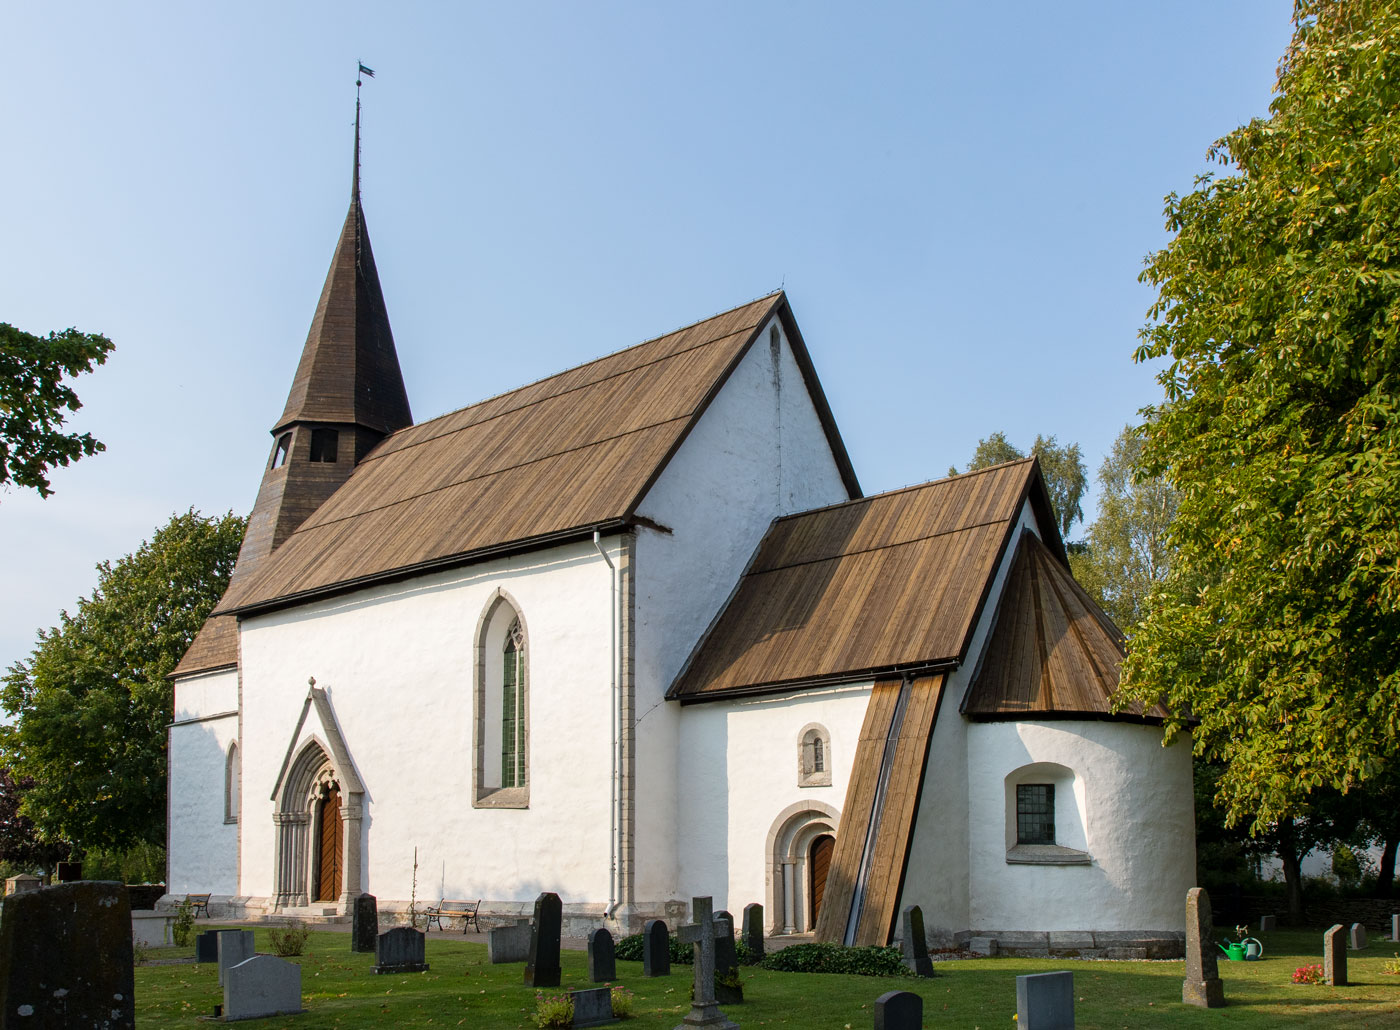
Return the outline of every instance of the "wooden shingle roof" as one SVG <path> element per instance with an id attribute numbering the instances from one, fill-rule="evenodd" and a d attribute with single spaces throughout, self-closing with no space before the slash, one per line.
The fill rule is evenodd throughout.
<path id="1" fill-rule="evenodd" d="M 775 520 L 730 601 L 667 694 L 683 702 L 919 668 L 950 667 L 963 661 L 978 617 L 1024 501 L 1029 497 L 1042 525 L 1054 526 L 1037 462 L 1028 459 Z"/>
<path id="2" fill-rule="evenodd" d="M 389 436 L 358 465 L 346 483 L 308 519 L 246 581 L 233 583 L 217 611 L 246 613 L 288 605 L 367 584 L 578 537 L 593 530 L 621 528 L 771 316 L 781 317 L 849 490 L 858 495 L 859 486 L 783 294 L 777 293 L 672 333 Z"/>
<path id="3" fill-rule="evenodd" d="M 236 620 L 233 616 L 213 615 L 206 620 L 177 666 L 170 675 L 177 677 L 186 676 L 236 666 L 238 661 L 238 629 Z"/>
<path id="4" fill-rule="evenodd" d="M 971 718 L 984 721 L 1022 718 L 1077 717 L 1160 720 L 1167 714 L 1159 704 L 1145 714 L 1138 703 L 1113 716 L 1109 700 L 1117 689 L 1125 642 L 1122 634 L 1035 534 L 1023 533 L 997 607 L 996 622 L 960 710 Z"/>

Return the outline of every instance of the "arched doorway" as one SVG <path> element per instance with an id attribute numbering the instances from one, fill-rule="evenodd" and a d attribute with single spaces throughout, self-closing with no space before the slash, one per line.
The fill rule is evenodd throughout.
<path id="1" fill-rule="evenodd" d="M 808 854 L 808 870 L 811 925 L 815 926 L 819 916 L 834 847 L 834 837 L 829 834 L 820 834 L 811 841 Z"/>
<path id="2" fill-rule="evenodd" d="M 313 879 L 315 886 L 315 896 L 312 900 L 333 902 L 339 900 L 343 873 L 343 828 L 340 792 L 337 784 L 332 781 L 320 784 L 319 796 L 315 801 L 317 833 Z"/>
<path id="3" fill-rule="evenodd" d="M 811 933 L 817 922 L 812 907 L 813 898 L 811 862 L 814 848 L 826 847 L 815 843 L 821 836 L 832 842 L 839 820 L 839 811 L 823 802 L 812 801 L 793 804 L 778 814 L 768 835 L 766 852 L 770 929 L 775 934 Z M 826 875 L 823 870 L 819 880 L 824 888 Z M 829 867 L 830 851 L 825 863 Z"/>

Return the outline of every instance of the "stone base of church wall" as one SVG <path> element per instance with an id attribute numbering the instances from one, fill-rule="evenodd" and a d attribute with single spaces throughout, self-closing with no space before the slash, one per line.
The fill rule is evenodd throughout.
<path id="1" fill-rule="evenodd" d="M 1180 959 L 1185 955 L 1185 932 L 1172 930 L 1058 931 L 973 930 L 953 931 L 941 928 L 932 928 L 927 933 L 930 951 L 971 951 L 975 954 L 996 954 L 1017 956 L 1095 959 Z"/>

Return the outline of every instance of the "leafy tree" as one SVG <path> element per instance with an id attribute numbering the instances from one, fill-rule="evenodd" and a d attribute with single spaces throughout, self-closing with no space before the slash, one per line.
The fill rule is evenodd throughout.
<path id="1" fill-rule="evenodd" d="M 1067 536 L 1072 525 L 1083 518 L 1081 502 L 1087 483 L 1087 473 L 1078 443 L 1060 447 L 1055 436 L 1047 438 L 1037 435 L 1029 454 L 1038 457 L 1062 536 Z M 1026 453 L 1010 443 L 1003 432 L 998 431 L 980 440 L 966 471 L 970 471 L 1027 457 Z M 956 467 L 950 467 L 948 475 L 959 475 Z"/>
<path id="2" fill-rule="evenodd" d="M 1129 633 L 1145 616 L 1149 594 L 1163 581 L 1170 564 L 1169 529 L 1177 504 L 1176 492 L 1161 475 L 1143 478 L 1137 474 L 1143 443 L 1138 429 L 1128 425 L 1117 437 L 1097 476 L 1101 488 L 1097 516 L 1086 532 L 1086 547 L 1069 555 L 1074 576 L 1094 597 L 1119 626 Z"/>
<path id="3" fill-rule="evenodd" d="M 29 778 L 16 779 L 8 768 L 0 768 L 0 861 L 13 869 L 50 871 L 55 863 L 67 857 L 71 848 L 64 842 L 46 842 L 41 840 L 32 821 L 21 812 L 21 803 L 25 793 L 34 785 Z"/>
<path id="4" fill-rule="evenodd" d="M 75 412 L 82 406 L 75 391 L 62 380 L 84 373 L 104 363 L 114 344 L 104 336 L 79 332 L 72 328 L 40 338 L 0 321 L 0 487 L 12 481 L 20 487 L 33 488 L 46 498 L 51 492 L 47 471 L 105 449 L 103 445 L 89 434 L 61 433 L 67 414 Z"/>
<path id="5" fill-rule="evenodd" d="M 1120 699 L 1163 700 L 1175 714 L 1166 726 L 1169 739 L 1195 717 L 1195 753 L 1224 763 L 1216 795 L 1229 820 L 1267 832 L 1298 816 L 1320 790 L 1349 791 L 1379 775 L 1400 746 L 1400 370 L 1400 10 L 1396 4 L 1298 0 L 1292 44 L 1281 64 L 1270 115 L 1227 134 L 1210 151 L 1227 169 L 1200 178 L 1193 193 L 1166 198 L 1170 244 L 1149 258 L 1142 278 L 1159 290 L 1136 359 L 1167 361 L 1159 376 L 1167 401 L 1149 412 L 1143 458 L 1147 473 L 1164 475 L 1180 495 L 1170 538 L 1175 550 L 1163 591 L 1134 636 Z"/>
<path id="6" fill-rule="evenodd" d="M 142 843 L 163 844 L 166 810 L 166 728 L 174 702 L 169 675 L 224 590 L 237 555 L 246 521 L 231 514 L 207 519 L 192 510 L 174 517 L 131 555 L 98 565 L 99 581 L 92 595 L 78 601 L 76 613 L 61 612 L 59 626 L 43 631 L 29 661 L 12 665 L 0 690 L 0 703 L 15 723 L 0 730 L 0 751 L 17 776 L 33 778 L 21 808 L 47 840 L 70 840 L 81 850 L 99 848 L 119 850 Z"/>

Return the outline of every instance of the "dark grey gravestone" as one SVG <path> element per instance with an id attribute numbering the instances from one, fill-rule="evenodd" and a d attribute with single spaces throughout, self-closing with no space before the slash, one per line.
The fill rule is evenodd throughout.
<path id="1" fill-rule="evenodd" d="M 261 1018 L 303 1012 L 301 989 L 301 966 L 270 955 L 256 955 L 228 969 L 223 996 L 223 1018 L 227 1021 Z"/>
<path id="2" fill-rule="evenodd" d="M 874 1030 L 919 1030 L 923 1025 L 923 1000 L 919 995 L 905 991 L 890 991 L 880 996 L 876 1001 L 874 1007 Z"/>
<path id="3" fill-rule="evenodd" d="M 743 1002 L 743 991 L 739 979 L 739 967 L 735 942 L 733 917 L 729 912 L 721 910 L 713 918 L 720 931 L 715 936 L 715 999 L 718 1004 L 739 1004 Z"/>
<path id="4" fill-rule="evenodd" d="M 501 964 L 527 961 L 529 957 L 531 930 L 530 920 L 519 920 L 513 924 L 507 926 L 491 928 L 487 932 L 488 961 L 492 964 Z"/>
<path id="5" fill-rule="evenodd" d="M 84 881 L 6 896 L 0 909 L 0 1026 L 45 1028 L 100 1027 L 116 1030 L 135 1027 L 132 927 L 128 897 L 121 883 Z"/>
<path id="6" fill-rule="evenodd" d="M 610 987 L 570 991 L 574 1011 L 572 1027 L 589 1027 L 603 1025 L 617 1021 L 613 1014 Z"/>
<path id="7" fill-rule="evenodd" d="M 664 920 L 654 919 L 645 921 L 643 933 L 643 975 L 647 977 L 668 976 L 670 972 L 669 930 Z"/>
<path id="8" fill-rule="evenodd" d="M 1276 928 L 1276 915 L 1265 915 L 1260 917 L 1259 926 L 1259 932 L 1264 933 L 1273 932 Z"/>
<path id="9" fill-rule="evenodd" d="M 1073 981 L 1073 973 L 1066 971 L 1016 976 L 1017 1030 L 1075 1030 Z"/>
<path id="10" fill-rule="evenodd" d="M 604 928 L 599 928 L 589 938 L 587 943 L 588 971 L 589 981 L 596 983 L 608 983 L 616 979 L 615 943 L 610 932 Z"/>
<path id="11" fill-rule="evenodd" d="M 377 901 L 375 896 L 367 893 L 362 893 L 355 898 L 352 917 L 351 950 L 356 953 L 375 953 L 378 934 Z"/>
<path id="12" fill-rule="evenodd" d="M 1341 924 L 1334 924 L 1324 935 L 1324 977 L 1327 983 L 1333 986 L 1344 986 L 1348 985 L 1347 974 L 1347 961 L 1345 936 L 1345 927 Z"/>
<path id="13" fill-rule="evenodd" d="M 419 972 L 429 970 L 429 965 L 425 959 L 425 933 L 410 927 L 396 927 L 376 937 L 376 965 L 372 967 L 372 972 L 377 974 Z"/>
<path id="14" fill-rule="evenodd" d="M 1195 887 L 1188 890 L 1186 908 L 1186 967 L 1182 995 L 1183 1003 L 1210 1008 L 1223 1007 L 1225 1003 L 1223 984 L 1219 977 L 1215 946 L 1211 938 L 1213 926 L 1209 895 L 1204 888 Z"/>
<path id="15" fill-rule="evenodd" d="M 195 940 L 195 958 L 197 963 L 210 963 L 217 962 L 218 956 L 217 930 L 209 930 L 198 933 Z"/>
<path id="16" fill-rule="evenodd" d="M 1392 942 L 1400 942 L 1400 914 L 1392 914 L 1391 931 L 1391 938 Z"/>
<path id="17" fill-rule="evenodd" d="M 764 911 L 762 905 L 754 903 L 746 906 L 743 911 L 742 939 L 756 963 L 765 957 L 765 938 Z"/>
<path id="18" fill-rule="evenodd" d="M 904 907 L 902 915 L 902 947 L 904 964 L 918 976 L 929 977 L 934 975 L 932 964 L 928 951 L 925 927 L 921 908 L 917 904 Z"/>
<path id="19" fill-rule="evenodd" d="M 544 892 L 539 895 L 535 903 L 529 952 L 524 977 L 524 985 L 534 987 L 559 987 L 561 980 L 560 953 L 562 923 L 562 904 L 558 895 L 552 892 Z"/>
<path id="20" fill-rule="evenodd" d="M 216 934 L 217 948 L 218 982 L 221 987 L 225 984 L 227 970 L 251 957 L 255 954 L 253 930 L 220 930 Z"/>
<path id="21" fill-rule="evenodd" d="M 1350 938 L 1349 942 L 1351 950 L 1364 950 L 1367 946 L 1367 940 L 1366 931 L 1364 925 L 1359 922 L 1354 922 L 1350 928 Z"/>

